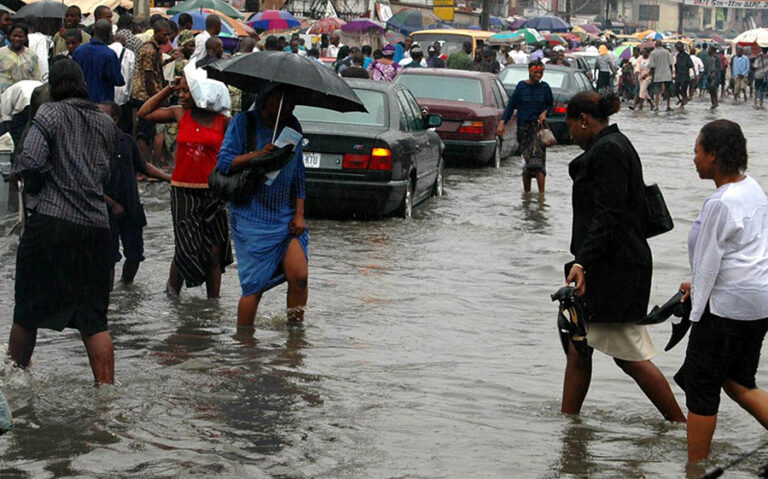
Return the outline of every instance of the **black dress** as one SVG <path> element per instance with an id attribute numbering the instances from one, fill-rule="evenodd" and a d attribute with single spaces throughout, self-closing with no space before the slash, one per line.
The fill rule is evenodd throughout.
<path id="1" fill-rule="evenodd" d="M 651 252 L 643 231 L 644 184 L 640 159 L 628 138 L 621 133 L 616 125 L 611 125 L 601 131 L 586 151 L 569 164 L 569 173 L 573 181 L 573 223 L 570 249 L 576 261 L 584 267 L 586 278 L 585 302 L 591 311 L 591 322 L 634 322 L 646 315 L 651 286 L 652 264 Z"/>

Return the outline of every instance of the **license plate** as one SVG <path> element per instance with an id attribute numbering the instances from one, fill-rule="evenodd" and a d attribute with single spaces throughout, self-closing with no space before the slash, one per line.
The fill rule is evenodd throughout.
<path id="1" fill-rule="evenodd" d="M 321 153 L 305 152 L 303 154 L 303 158 L 304 164 L 306 168 L 320 168 L 321 157 Z"/>

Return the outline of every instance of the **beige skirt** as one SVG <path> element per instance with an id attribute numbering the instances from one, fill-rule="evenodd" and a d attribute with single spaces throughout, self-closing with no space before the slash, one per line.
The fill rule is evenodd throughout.
<path id="1" fill-rule="evenodd" d="M 646 327 L 630 323 L 586 323 L 587 341 L 589 346 L 611 357 L 627 361 L 642 361 L 651 359 L 657 354 Z"/>

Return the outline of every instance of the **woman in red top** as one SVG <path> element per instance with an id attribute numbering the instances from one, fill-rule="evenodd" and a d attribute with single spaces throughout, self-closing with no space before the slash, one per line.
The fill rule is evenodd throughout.
<path id="1" fill-rule="evenodd" d="M 230 118 L 220 113 L 198 108 L 185 78 L 178 78 L 147 101 L 138 112 L 138 116 L 147 121 L 157 123 L 178 123 L 176 160 L 171 182 L 171 208 L 174 231 L 175 251 L 167 286 L 169 294 L 178 295 L 184 283 L 190 288 L 206 283 L 208 298 L 217 298 L 220 294 L 221 275 L 225 267 L 233 262 L 225 206 L 208 189 L 208 176 L 217 163 L 217 158 Z M 160 107 L 174 91 L 179 93 L 179 106 Z"/>

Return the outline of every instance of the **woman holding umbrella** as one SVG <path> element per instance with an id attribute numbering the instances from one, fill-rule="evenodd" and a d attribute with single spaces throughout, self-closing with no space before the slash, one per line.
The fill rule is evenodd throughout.
<path id="1" fill-rule="evenodd" d="M 303 309 L 308 299 L 308 236 L 304 218 L 305 174 L 301 148 L 297 146 L 292 158 L 279 172 L 272 182 L 262 184 L 247 203 L 230 205 L 230 219 L 238 262 L 238 269 L 242 291 L 238 306 L 237 327 L 252 327 L 262 293 L 284 282 L 288 281 L 287 305 L 289 323 L 303 322 Z M 218 156 L 217 169 L 226 174 L 245 169 L 256 159 L 272 153 L 276 148 L 274 142 L 275 132 L 288 127 L 301 134 L 301 125 L 292 113 L 296 104 L 297 92 L 295 88 L 279 83 L 266 83 L 259 93 L 256 106 L 252 111 L 238 114 L 230 124 Z"/>

